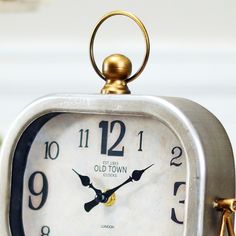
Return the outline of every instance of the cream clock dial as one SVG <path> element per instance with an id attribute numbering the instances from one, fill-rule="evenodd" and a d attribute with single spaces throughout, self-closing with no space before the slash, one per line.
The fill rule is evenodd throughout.
<path id="1" fill-rule="evenodd" d="M 116 116 L 69 114 L 60 114 L 50 119 L 38 132 L 31 144 L 26 159 L 25 172 L 23 176 L 23 190 L 19 207 L 22 206 L 22 227 L 26 235 L 56 235 L 107 235 L 130 234 L 139 227 L 136 235 L 144 235 L 146 231 L 155 236 L 157 231 L 162 235 L 183 235 L 184 210 L 186 171 L 185 152 L 178 137 L 164 124 L 158 120 L 151 117 L 139 116 Z M 14 226 L 16 213 L 12 207 L 11 220 Z M 115 199 L 110 205 L 106 204 L 110 200 L 108 195 L 112 196 L 112 192 Z M 166 227 L 171 230 L 167 234 Z M 156 223 L 152 224 L 155 218 Z M 122 183 L 125 184 L 118 188 Z"/>

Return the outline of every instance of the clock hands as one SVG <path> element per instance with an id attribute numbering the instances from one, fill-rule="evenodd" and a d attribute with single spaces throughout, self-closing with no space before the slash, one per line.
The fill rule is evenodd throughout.
<path id="1" fill-rule="evenodd" d="M 104 193 L 102 194 L 104 195 L 106 199 L 105 203 L 109 198 L 109 197 L 121 187 L 125 185 L 130 182 L 137 181 L 139 181 L 143 173 L 152 166 L 155 164 L 153 164 L 151 165 L 144 169 L 140 170 L 135 170 L 133 171 L 131 176 L 124 182 L 116 187 L 112 189 L 108 190 Z"/>
<path id="2" fill-rule="evenodd" d="M 100 203 L 106 203 L 113 193 L 115 193 L 118 189 L 127 184 L 134 181 L 139 181 L 141 178 L 144 172 L 152 166 L 153 166 L 153 164 L 142 170 L 134 170 L 129 178 L 121 184 L 116 187 L 106 191 L 103 194 L 102 191 L 94 187 L 92 183 L 90 182 L 90 178 L 87 176 L 80 175 L 78 172 L 73 169 L 72 169 L 79 177 L 83 186 L 88 187 L 94 190 L 96 194 L 96 198 L 91 201 L 84 204 L 84 210 L 88 212 Z"/>
<path id="3" fill-rule="evenodd" d="M 113 193 L 115 193 L 118 189 L 127 184 L 134 181 L 139 181 L 141 178 L 143 173 L 148 169 L 154 165 L 154 163 L 146 168 L 141 170 L 135 170 L 133 171 L 131 176 L 125 181 L 123 183 L 112 189 L 108 190 L 107 191 L 96 196 L 94 200 L 91 201 L 84 204 L 84 207 L 85 211 L 89 212 L 91 210 L 100 203 L 105 203 L 108 201 L 109 197 L 111 197 Z"/>
<path id="4" fill-rule="evenodd" d="M 73 169 L 72 169 L 79 177 L 83 186 L 88 187 L 94 190 L 97 196 L 98 196 L 102 195 L 102 191 L 94 187 L 92 183 L 90 182 L 90 178 L 87 176 L 80 175 L 78 172 Z"/>
<path id="5" fill-rule="evenodd" d="M 111 195 L 121 187 L 127 184 L 128 183 L 133 181 L 132 177 L 129 177 L 127 180 L 118 186 L 112 189 L 108 190 L 105 192 L 100 195 L 102 196 L 99 196 L 97 195 L 94 200 L 91 201 L 84 204 L 84 207 L 85 211 L 89 212 L 92 209 L 97 205 L 100 203 L 106 203 Z"/>

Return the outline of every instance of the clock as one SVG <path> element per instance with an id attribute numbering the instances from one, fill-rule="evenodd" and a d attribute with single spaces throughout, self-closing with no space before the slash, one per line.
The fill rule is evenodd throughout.
<path id="1" fill-rule="evenodd" d="M 41 98 L 26 108 L 16 120 L 4 142 L 1 155 L 1 172 L 0 207 L 1 235 L 24 236 L 84 235 L 109 236 L 127 235 L 206 236 L 215 236 L 219 231 L 223 236 L 226 225 L 233 236 L 230 214 L 235 210 L 235 201 L 234 160 L 230 141 L 222 125 L 213 114 L 195 102 L 182 98 L 130 95 L 127 84 L 141 74 L 146 64 L 149 53 L 149 40 L 145 27 L 139 19 L 130 13 L 119 11 L 115 11 L 104 16 L 93 33 L 90 48 L 92 62 L 97 72 L 106 82 L 101 95 L 80 95 L 62 94 Z M 132 64 L 129 59 L 122 55 L 113 55 L 104 60 L 102 73 L 96 65 L 92 49 L 96 32 L 103 21 L 114 15 L 125 15 L 136 21 L 145 35 L 147 52 L 143 64 L 137 73 L 130 77 Z M 214 207 L 223 212 L 221 227 L 219 225 L 221 214 Z"/>

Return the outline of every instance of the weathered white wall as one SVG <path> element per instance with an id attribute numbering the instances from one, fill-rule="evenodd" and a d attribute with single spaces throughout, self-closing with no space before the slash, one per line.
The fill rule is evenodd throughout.
<path id="1" fill-rule="evenodd" d="M 92 28 L 99 17 L 106 12 L 117 9 L 124 9 L 133 12 L 142 18 L 146 25 L 150 33 L 152 40 L 159 40 L 155 43 L 161 44 L 165 43 L 178 44 L 205 45 L 213 47 L 219 44 L 231 46 L 235 47 L 236 39 L 235 23 L 236 21 L 236 4 L 235 0 L 200 0 L 196 1 L 182 0 L 174 1 L 176 0 L 150 0 L 146 1 L 142 0 L 134 0 L 113 1 L 101 0 L 97 1 L 91 0 L 84 1 L 80 0 L 44 0 L 44 4 L 37 10 L 39 11 L 15 14 L 9 14 L 5 13 L 0 15 L 0 25 L 1 33 L 0 42 L 22 42 L 26 43 L 34 41 L 47 42 L 75 42 L 79 44 L 87 41 Z M 135 35 L 130 34 L 130 25 L 122 25 L 122 28 L 118 22 L 115 26 L 121 28 L 119 32 L 123 31 L 129 34 L 129 38 L 135 39 Z M 110 30 L 114 31 L 114 24 L 107 24 Z M 112 34 L 104 36 L 113 40 Z"/>

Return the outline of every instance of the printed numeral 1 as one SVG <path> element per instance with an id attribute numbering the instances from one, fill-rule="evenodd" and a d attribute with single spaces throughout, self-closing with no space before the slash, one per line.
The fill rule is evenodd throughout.
<path id="1" fill-rule="evenodd" d="M 140 137 L 139 142 L 139 147 L 138 151 L 144 151 L 142 150 L 143 136 L 143 131 L 141 131 L 138 133 L 139 139 Z"/>

